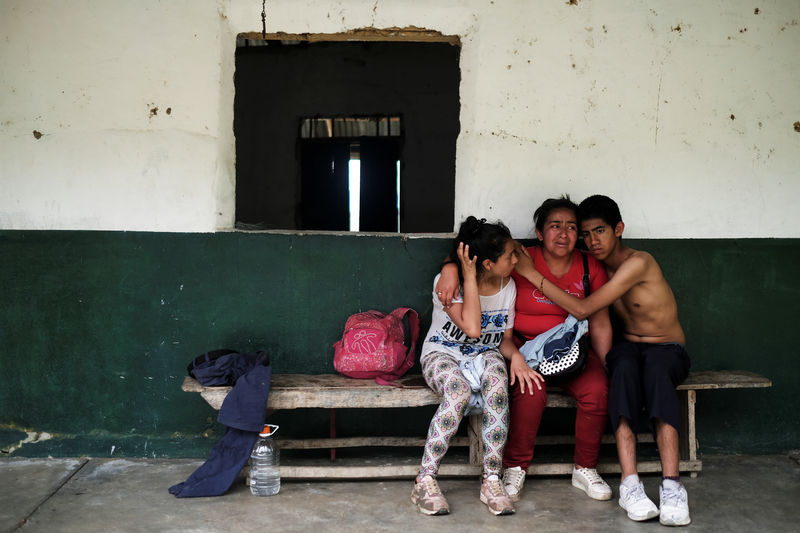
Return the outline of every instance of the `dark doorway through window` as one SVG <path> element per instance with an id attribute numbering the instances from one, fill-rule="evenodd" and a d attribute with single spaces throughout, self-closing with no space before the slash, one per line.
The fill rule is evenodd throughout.
<path id="1" fill-rule="evenodd" d="M 367 117 L 319 118 L 303 119 L 300 130 L 301 212 L 303 229 L 390 232 L 400 232 L 400 191 L 401 117 Z"/>
<path id="2" fill-rule="evenodd" d="M 356 42 L 252 41 L 240 39 L 236 54 L 234 129 L 236 137 L 236 226 L 243 229 L 275 229 L 414 232 L 449 232 L 453 230 L 455 162 L 455 146 L 459 128 L 459 47 L 443 42 Z M 359 177 L 355 193 L 353 178 L 355 172 Z"/>

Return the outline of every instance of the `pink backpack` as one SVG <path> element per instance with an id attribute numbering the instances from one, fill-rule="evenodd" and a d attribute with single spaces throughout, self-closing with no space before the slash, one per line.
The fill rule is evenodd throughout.
<path id="1" fill-rule="evenodd" d="M 388 315 L 379 311 L 373 310 L 352 315 L 347 319 L 342 339 L 334 344 L 334 367 L 336 371 L 353 378 L 374 378 L 379 384 L 388 385 L 390 381 L 400 378 L 413 366 L 415 359 L 415 348 L 419 333 L 419 318 L 417 312 L 410 308 L 397 308 Z M 408 314 L 410 337 L 410 346 L 406 347 L 404 343 L 405 336 L 402 318 Z"/>

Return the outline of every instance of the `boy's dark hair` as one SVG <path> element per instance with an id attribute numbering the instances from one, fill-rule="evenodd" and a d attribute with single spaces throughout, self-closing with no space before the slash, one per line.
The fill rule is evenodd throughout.
<path id="1" fill-rule="evenodd" d="M 578 211 L 578 205 L 576 204 L 570 199 L 568 194 L 564 194 L 559 198 L 551 198 L 544 201 L 536 210 L 533 217 L 535 228 L 541 232 L 544 232 L 544 224 L 551 212 L 558 209 L 567 209 L 572 211 L 577 217 Z"/>
<path id="2" fill-rule="evenodd" d="M 593 195 L 583 200 L 578 207 L 577 213 L 580 220 L 596 218 L 601 219 L 612 228 L 615 228 L 622 220 L 619 208 L 616 202 L 607 196 L 601 195 Z"/>
<path id="3" fill-rule="evenodd" d="M 487 224 L 486 219 L 478 219 L 473 216 L 468 216 L 466 220 L 461 224 L 458 234 L 454 240 L 450 254 L 450 258 L 457 258 L 457 252 L 460 241 L 469 246 L 469 257 L 473 259 L 477 254 L 476 269 L 479 278 L 483 272 L 483 260 L 488 259 L 494 263 L 503 254 L 507 242 L 512 238 L 509 229 L 501 222 Z M 459 278 L 463 284 L 463 276 L 460 264 L 457 259 L 455 261 L 459 268 Z"/>

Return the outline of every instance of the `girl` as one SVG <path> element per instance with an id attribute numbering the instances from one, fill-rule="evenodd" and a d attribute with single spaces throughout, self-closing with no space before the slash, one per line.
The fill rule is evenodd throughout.
<path id="1" fill-rule="evenodd" d="M 421 365 L 426 382 L 442 399 L 430 425 L 420 470 L 411 497 L 422 513 L 429 515 L 449 514 L 449 507 L 436 482 L 436 476 L 442 459 L 464 415 L 477 404 L 482 406 L 482 435 L 484 447 L 483 478 L 479 497 L 494 515 L 514 513 L 514 507 L 499 478 L 508 425 L 508 383 L 505 359 L 524 358 L 512 342 L 516 288 L 510 276 L 517 261 L 514 243 L 507 228 L 502 223 L 488 224 L 470 215 L 461 226 L 450 257 L 458 260 L 462 296 L 445 309 L 434 293 L 432 323 L 422 348 Z"/>

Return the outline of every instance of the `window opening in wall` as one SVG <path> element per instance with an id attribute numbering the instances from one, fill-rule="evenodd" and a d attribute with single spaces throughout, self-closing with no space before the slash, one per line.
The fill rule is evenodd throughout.
<path id="1" fill-rule="evenodd" d="M 236 227 L 242 229 L 279 229 L 400 232 L 451 232 L 454 224 L 455 145 L 459 130 L 459 46 L 451 42 L 312 42 L 300 40 L 258 40 L 249 35 L 237 40 L 234 113 L 234 131 L 236 138 Z"/>

